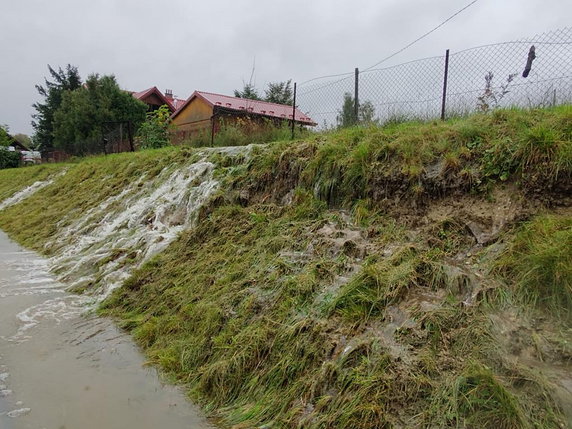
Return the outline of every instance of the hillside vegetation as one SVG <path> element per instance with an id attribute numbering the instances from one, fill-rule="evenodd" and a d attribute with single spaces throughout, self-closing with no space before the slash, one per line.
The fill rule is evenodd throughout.
<path id="1" fill-rule="evenodd" d="M 86 217 L 82 232 L 101 222 L 92 212 L 106 199 L 116 197 L 108 207 L 120 213 L 122 192 L 139 179 L 158 177 L 204 158 L 215 165 L 214 176 L 220 184 L 198 215 L 169 246 L 149 260 L 133 263 L 131 275 L 103 304 L 100 311 L 131 332 L 151 361 L 173 380 L 186 385 L 191 396 L 224 427 L 381 428 L 404 427 L 560 428 L 572 424 L 572 106 L 541 110 L 504 110 L 445 122 L 393 123 L 381 128 L 356 128 L 308 137 L 302 141 L 274 143 L 230 150 L 204 151 L 174 148 L 96 158 L 60 167 L 66 173 L 21 202 L 0 210 L 0 227 L 22 243 L 56 258 L 66 247 L 53 241 L 58 232 Z M 11 178 L 14 170 L 0 171 L 0 196 L 6 197 L 50 171 L 31 168 L 18 170 L 18 184 Z M 113 252 L 100 252 L 101 264 L 120 259 L 120 267 L 138 259 L 119 243 Z M 161 213 L 162 222 L 178 223 L 176 213 Z"/>

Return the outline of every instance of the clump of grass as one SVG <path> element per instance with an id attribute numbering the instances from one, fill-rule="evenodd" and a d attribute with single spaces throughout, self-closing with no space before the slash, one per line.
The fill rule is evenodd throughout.
<path id="1" fill-rule="evenodd" d="M 461 221 L 450 218 L 434 224 L 429 230 L 428 244 L 434 248 L 442 250 L 445 253 L 451 256 L 463 248 L 466 248 L 476 243 L 474 239 L 467 229 L 466 225 Z"/>
<path id="2" fill-rule="evenodd" d="M 404 247 L 389 258 L 377 260 L 373 258 L 364 264 L 361 272 L 343 287 L 333 305 L 334 310 L 353 320 L 367 320 L 371 317 L 381 315 L 386 307 L 404 296 L 408 288 L 416 285 L 418 279 L 417 272 L 420 262 L 417 252 L 414 248 Z"/>
<path id="3" fill-rule="evenodd" d="M 513 241 L 495 265 L 496 271 L 502 275 L 520 302 L 528 306 L 547 309 L 569 318 L 572 316 L 572 220 L 569 216 L 543 215 L 521 225 Z"/>
<path id="4" fill-rule="evenodd" d="M 434 418 L 445 426 L 495 428 L 507 429 L 529 427 L 524 413 L 515 395 L 509 391 L 490 369 L 479 364 L 471 364 L 459 375 L 452 378 L 441 393 L 435 397 L 433 405 Z"/>

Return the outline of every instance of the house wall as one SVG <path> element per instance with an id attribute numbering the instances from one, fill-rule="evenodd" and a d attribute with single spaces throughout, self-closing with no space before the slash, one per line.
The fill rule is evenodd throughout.
<path id="1" fill-rule="evenodd" d="M 286 119 L 267 117 L 261 115 L 251 114 L 245 111 L 232 111 L 216 106 L 215 108 L 197 96 L 181 111 L 180 111 L 172 121 L 174 129 L 171 133 L 171 142 L 174 144 L 179 144 L 190 137 L 193 137 L 202 132 L 206 133 L 206 138 L 210 140 L 211 136 L 211 130 L 214 129 L 215 135 L 225 126 L 235 126 L 239 127 L 246 133 L 256 133 L 267 127 L 278 127 L 291 122 Z"/>
<path id="2" fill-rule="evenodd" d="M 212 106 L 211 106 L 203 100 L 197 97 L 192 100 L 173 120 L 172 124 L 176 127 L 172 136 L 173 143 L 177 144 L 183 140 L 201 131 L 210 132 L 212 126 L 211 119 L 213 112 Z"/>
<path id="3" fill-rule="evenodd" d="M 215 134 L 225 126 L 233 126 L 241 128 L 245 133 L 255 133 L 260 131 L 261 129 L 269 127 L 279 127 L 286 121 L 275 118 L 270 118 L 257 115 L 251 115 L 240 112 L 221 112 L 215 116 L 215 124 L 214 128 Z"/>
<path id="4" fill-rule="evenodd" d="M 205 128 L 205 127 L 210 129 L 211 124 L 210 121 L 213 111 L 211 106 L 203 100 L 197 97 L 190 102 L 173 120 L 173 124 L 177 127 L 178 130 L 193 130 Z"/>

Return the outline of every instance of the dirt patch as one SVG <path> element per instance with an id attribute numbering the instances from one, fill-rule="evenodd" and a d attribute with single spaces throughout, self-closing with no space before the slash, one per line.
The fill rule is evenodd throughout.
<path id="1" fill-rule="evenodd" d="M 555 326 L 553 322 L 546 319 L 519 314 L 512 310 L 508 310 L 490 315 L 494 335 L 506 352 L 505 356 L 508 361 L 516 365 L 520 365 L 530 370 L 542 380 L 566 417 L 569 425 L 572 425 L 572 330 Z"/>

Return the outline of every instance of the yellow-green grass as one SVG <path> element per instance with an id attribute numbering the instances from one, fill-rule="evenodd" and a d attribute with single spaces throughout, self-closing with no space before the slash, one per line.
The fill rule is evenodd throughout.
<path id="1" fill-rule="evenodd" d="M 15 239 L 26 246 L 39 251 L 45 251 L 44 245 L 59 229 L 64 228 L 75 220 L 81 217 L 91 208 L 98 205 L 107 198 L 118 194 L 141 178 L 150 179 L 157 175 L 165 168 L 175 169 L 182 164 L 191 162 L 195 154 L 178 148 L 172 147 L 161 149 L 86 158 L 78 162 L 62 165 L 53 165 L 9 170 L 2 172 L 9 180 L 17 183 L 18 177 L 37 171 L 34 178 L 27 178 L 28 183 L 39 177 L 46 177 L 55 171 L 65 169 L 66 173 L 58 177 L 52 184 L 41 189 L 19 204 L 7 208 L 0 213 L 0 227 L 10 234 Z"/>
<path id="2" fill-rule="evenodd" d="M 114 316 L 145 350 L 151 363 L 161 366 L 171 378 L 188 386 L 192 396 L 226 426 L 247 427 L 305 427 L 375 428 L 402 425 L 409 427 L 558 427 L 564 420 L 550 396 L 535 395 L 545 387 L 537 381 L 526 380 L 532 392 L 519 386 L 526 375 L 511 368 L 503 361 L 506 351 L 494 336 L 487 314 L 494 311 L 487 300 L 466 307 L 440 268 L 448 262 L 447 250 L 426 246 L 426 236 L 412 242 L 394 228 L 390 220 L 374 220 L 373 246 L 389 239 L 398 248 L 389 259 L 374 251 L 347 283 L 337 289 L 332 285 L 354 259 L 343 252 L 333 256 L 315 234 L 326 224 L 345 225 L 336 212 L 299 190 L 295 204 L 286 208 L 268 204 L 241 207 L 227 204 L 214 210 L 197 228 L 187 232 L 167 250 L 140 269 L 103 305 L 103 314 Z M 405 305 L 408 294 L 424 294 L 444 290 L 444 299 L 431 309 L 411 307 L 411 321 L 391 335 L 391 341 L 383 333 L 392 320 L 390 307 Z"/>
<path id="3" fill-rule="evenodd" d="M 201 216 L 200 223 L 135 272 L 105 303 L 102 310 L 131 332 L 153 363 L 189 388 L 190 394 L 225 426 L 248 427 L 360 428 L 399 427 L 562 427 L 565 418 L 551 395 L 550 383 L 506 357 L 515 353 L 492 321 L 513 307 L 550 320 L 556 332 L 546 332 L 542 353 L 564 366 L 571 355 L 569 321 L 557 316 L 570 310 L 570 214 L 551 211 L 551 204 L 565 203 L 572 179 L 572 107 L 563 106 L 544 110 L 504 110 L 446 121 L 393 123 L 385 127 L 354 128 L 253 147 L 251 156 L 231 157 L 222 153 L 210 154 L 222 187 Z M 143 175 L 150 178 L 166 168 L 174 169 L 197 158 L 193 150 L 171 148 L 94 158 L 66 166 L 68 173 L 23 202 L 0 212 L 0 227 L 25 245 L 39 250 L 57 232 L 109 196 L 116 195 Z M 479 246 L 461 219 L 447 219 L 427 225 L 423 208 L 451 196 L 491 197 L 493 188 L 506 183 L 547 215 L 533 216 L 525 211 L 497 239 Z M 474 272 L 476 297 L 468 303 L 450 269 Z M 365 243 L 348 242 L 336 250 L 332 242 L 347 228 L 358 232 Z M 391 324 L 402 311 L 408 321 L 397 328 Z M 527 315 L 513 329 L 527 331 Z M 419 302 L 418 296 L 439 297 L 428 304 Z M 334 231 L 326 238 L 321 231 L 326 226 Z"/>
<path id="4" fill-rule="evenodd" d="M 63 164 L 45 164 L 43 165 L 33 166 L 22 168 L 13 168 L 0 170 L 0 202 L 10 197 L 17 192 L 38 181 L 43 181 L 48 179 L 67 167 Z"/>

